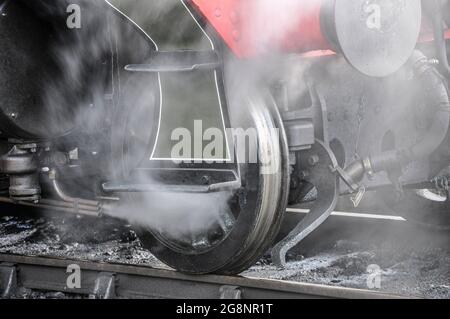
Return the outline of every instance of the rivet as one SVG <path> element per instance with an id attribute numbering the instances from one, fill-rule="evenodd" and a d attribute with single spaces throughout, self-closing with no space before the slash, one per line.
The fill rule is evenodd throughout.
<path id="1" fill-rule="evenodd" d="M 239 17 L 237 13 L 235 12 L 237 11 L 231 11 L 230 16 L 230 20 L 233 24 L 237 24 L 239 21 Z"/>
<path id="2" fill-rule="evenodd" d="M 232 31 L 232 34 L 233 38 L 235 41 L 239 41 L 240 39 L 240 33 L 239 31 L 235 29 L 235 30 Z"/>

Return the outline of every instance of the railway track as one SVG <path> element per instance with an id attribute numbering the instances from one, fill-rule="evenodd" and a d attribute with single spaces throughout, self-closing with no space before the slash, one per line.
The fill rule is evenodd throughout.
<path id="1" fill-rule="evenodd" d="M 102 263 L 51 258 L 0 254 L 0 295 L 4 298 L 13 297 L 16 289 L 20 287 L 41 291 L 51 291 L 88 296 L 92 298 L 127 298 L 210 299 L 277 299 L 284 298 L 311 299 L 322 299 L 337 298 L 350 299 L 355 298 L 362 299 L 375 298 L 379 299 L 392 298 L 401 298 L 398 296 L 365 290 L 325 286 L 285 281 L 212 275 L 198 276 L 192 276 L 169 270 L 151 268 L 144 266 Z M 68 269 L 73 269 L 73 265 L 79 266 L 81 283 L 81 288 L 68 288 L 67 280 L 71 273 Z"/>

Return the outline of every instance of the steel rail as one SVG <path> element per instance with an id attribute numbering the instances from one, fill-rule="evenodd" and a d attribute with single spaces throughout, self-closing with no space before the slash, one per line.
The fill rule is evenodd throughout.
<path id="1" fill-rule="evenodd" d="M 171 270 L 157 269 L 146 266 L 138 265 L 116 264 L 42 257 L 0 254 L 0 296 L 6 297 L 14 295 L 14 290 L 19 287 L 43 291 L 53 291 L 83 295 L 87 295 L 93 298 L 122 298 L 215 299 L 331 299 L 335 298 L 350 299 L 378 299 L 405 298 L 399 296 L 372 291 L 349 288 L 345 288 L 287 281 L 213 275 L 193 276 L 180 273 Z M 71 273 L 66 271 L 71 264 L 80 266 L 81 282 L 81 288 L 67 288 L 67 280 Z"/>

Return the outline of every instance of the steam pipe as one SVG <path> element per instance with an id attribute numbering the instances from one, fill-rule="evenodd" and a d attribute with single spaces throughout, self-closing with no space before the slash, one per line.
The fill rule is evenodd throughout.
<path id="1" fill-rule="evenodd" d="M 358 182 L 363 178 L 365 173 L 373 174 L 382 171 L 388 171 L 392 169 L 401 167 L 409 163 L 427 156 L 436 150 L 446 137 L 450 126 L 450 104 L 448 88 L 445 79 L 427 62 L 427 58 L 419 51 L 415 51 L 408 63 L 413 69 L 417 77 L 420 79 L 426 93 L 431 101 L 432 108 L 429 110 L 435 114 L 433 122 L 430 127 L 429 131 L 420 142 L 409 148 L 399 149 L 385 152 L 381 154 L 352 162 L 345 170 L 347 174 L 353 181 Z"/>
<path id="2" fill-rule="evenodd" d="M 99 207 L 100 203 L 97 201 L 93 200 L 89 200 L 77 198 L 72 197 L 63 192 L 63 191 L 59 185 L 58 180 L 57 182 L 56 172 L 53 170 L 50 175 L 50 179 L 52 180 L 52 183 L 55 193 L 65 202 L 71 203 L 77 205 L 84 205 L 96 207 Z"/>
<path id="3" fill-rule="evenodd" d="M 0 197 L 0 203 L 14 204 L 19 205 L 42 209 L 45 209 L 57 211 L 65 213 L 77 214 L 89 216 L 97 217 L 101 215 L 101 211 L 97 211 L 82 209 L 80 209 L 76 210 L 73 206 L 72 208 L 55 205 L 36 203 L 27 202 L 21 201 L 16 201 L 6 197 Z"/>
<path id="4" fill-rule="evenodd" d="M 73 203 L 62 201 L 47 199 L 42 199 L 38 202 L 41 204 L 45 205 L 63 207 L 68 208 L 72 208 L 74 207 Z M 89 205 L 78 204 L 78 209 L 83 210 L 98 212 L 100 209 L 101 208 Z"/>
<path id="5" fill-rule="evenodd" d="M 347 176 L 351 178 L 351 181 L 353 184 L 359 182 L 363 177 L 366 172 L 366 170 L 361 159 L 353 162 L 345 168 L 345 172 Z"/>

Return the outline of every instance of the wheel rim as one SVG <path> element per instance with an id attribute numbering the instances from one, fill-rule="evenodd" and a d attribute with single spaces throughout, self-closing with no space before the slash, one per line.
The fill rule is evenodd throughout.
<path id="1" fill-rule="evenodd" d="M 247 268 L 252 264 L 269 248 L 278 232 L 284 212 L 286 207 L 289 181 L 288 153 L 286 137 L 279 114 L 271 96 L 264 94 L 247 99 L 248 113 L 258 134 L 259 148 L 259 162 L 255 164 L 240 164 L 241 175 L 244 179 L 244 191 L 246 204 L 241 209 L 232 228 L 226 236 L 212 246 L 205 249 L 200 249 L 195 252 L 181 249 L 158 234 L 141 229 L 141 241 L 161 260 L 170 266 L 178 270 L 190 273 L 207 273 L 211 272 L 230 273 L 237 273 Z"/>

